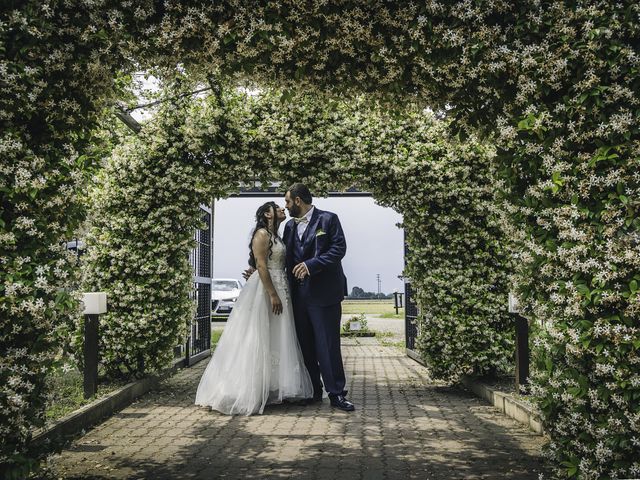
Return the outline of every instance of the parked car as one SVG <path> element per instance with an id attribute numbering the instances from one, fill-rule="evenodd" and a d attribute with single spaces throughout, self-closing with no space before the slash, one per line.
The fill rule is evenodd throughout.
<path id="1" fill-rule="evenodd" d="M 212 316 L 227 316 L 230 314 L 243 286 L 239 280 L 226 278 L 216 278 L 212 280 Z"/>

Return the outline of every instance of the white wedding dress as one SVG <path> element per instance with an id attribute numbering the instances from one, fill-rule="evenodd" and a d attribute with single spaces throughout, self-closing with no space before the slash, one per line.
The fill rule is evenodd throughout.
<path id="1" fill-rule="evenodd" d="M 279 315 L 273 314 L 269 296 L 260 279 L 257 271 L 251 275 L 241 292 L 230 315 L 220 340 L 198 386 L 195 404 L 206 406 L 226 414 L 240 414 L 249 415 L 262 412 L 266 404 L 280 403 L 285 399 L 299 399 L 313 397 L 313 386 L 305 366 L 295 331 L 293 313 L 285 269 L 285 247 L 281 240 L 276 238 L 272 247 L 272 253 L 268 261 L 269 273 L 283 305 L 283 312 Z"/>

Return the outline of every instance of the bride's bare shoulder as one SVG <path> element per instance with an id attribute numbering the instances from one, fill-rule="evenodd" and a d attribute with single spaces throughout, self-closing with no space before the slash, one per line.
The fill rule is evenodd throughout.
<path id="1" fill-rule="evenodd" d="M 267 229 L 263 228 L 259 228 L 261 229 L 256 230 L 253 237 L 253 242 L 268 242 L 268 241 L 271 236 Z"/>

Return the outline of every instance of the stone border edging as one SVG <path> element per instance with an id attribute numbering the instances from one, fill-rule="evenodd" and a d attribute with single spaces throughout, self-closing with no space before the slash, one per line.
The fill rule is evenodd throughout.
<path id="1" fill-rule="evenodd" d="M 374 337 L 376 336 L 376 332 L 372 331 L 362 332 L 355 331 L 351 332 L 342 332 L 341 330 L 340 335 L 342 337 Z"/>
<path id="2" fill-rule="evenodd" d="M 465 375 L 461 379 L 461 383 L 475 394 L 484 399 L 495 407 L 507 416 L 523 424 L 528 425 L 531 430 L 543 436 L 544 432 L 542 423 L 539 417 L 529 405 L 514 398 L 513 395 L 502 392 L 486 385 L 474 377 Z"/>
<path id="3" fill-rule="evenodd" d="M 63 441 L 96 424 L 131 404 L 135 400 L 158 386 L 160 382 L 175 373 L 178 369 L 188 367 L 185 363 L 184 359 L 180 359 L 160 374 L 147 377 L 127 384 L 119 389 L 80 408 L 63 417 L 48 427 L 40 429 L 35 432 L 32 440 L 32 444 L 45 444 Z"/>
<path id="4" fill-rule="evenodd" d="M 527 426 L 533 431 L 543 436 L 544 432 L 542 423 L 539 417 L 530 406 L 516 399 L 511 395 L 497 390 L 479 381 L 476 377 L 465 375 L 460 379 L 463 385 L 477 396 L 485 400 L 507 416 Z M 428 367 L 416 351 L 406 349 L 406 355 L 423 366 Z"/>
<path id="5" fill-rule="evenodd" d="M 420 364 L 428 368 L 428 365 L 427 365 L 416 351 L 406 348 L 405 351 L 408 357 L 409 357 Z"/>

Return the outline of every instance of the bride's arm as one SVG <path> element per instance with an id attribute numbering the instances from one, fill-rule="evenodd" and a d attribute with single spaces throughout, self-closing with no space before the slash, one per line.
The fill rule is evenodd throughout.
<path id="1" fill-rule="evenodd" d="M 268 269 L 269 241 L 270 237 L 267 231 L 263 229 L 259 229 L 255 234 L 252 241 L 252 249 L 256 263 L 259 276 L 262 283 L 269 295 L 273 312 L 276 314 L 282 313 L 283 308 L 282 303 L 274 286 Z"/>

